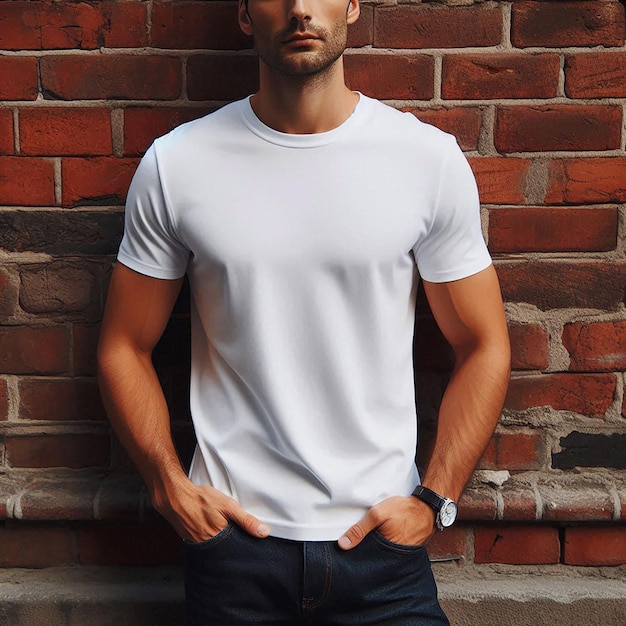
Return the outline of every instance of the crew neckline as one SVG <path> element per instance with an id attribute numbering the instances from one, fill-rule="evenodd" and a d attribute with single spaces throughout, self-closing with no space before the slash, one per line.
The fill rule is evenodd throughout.
<path id="1" fill-rule="evenodd" d="M 241 101 L 240 110 L 244 123 L 253 133 L 266 141 L 279 146 L 294 148 L 311 148 L 323 146 L 334 142 L 348 132 L 365 114 L 368 98 L 359 92 L 355 92 L 360 96 L 358 101 L 349 117 L 341 124 L 335 128 L 321 133 L 305 134 L 295 134 L 278 131 L 268 126 L 260 120 L 254 111 L 250 103 L 251 95 Z"/>

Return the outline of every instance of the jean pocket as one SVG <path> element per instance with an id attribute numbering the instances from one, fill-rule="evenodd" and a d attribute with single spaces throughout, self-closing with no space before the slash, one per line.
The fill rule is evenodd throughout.
<path id="1" fill-rule="evenodd" d="M 210 548 L 222 542 L 231 536 L 235 528 L 234 523 L 229 521 L 226 526 L 213 536 L 204 541 L 196 542 L 190 542 L 183 539 L 183 543 L 186 548 L 194 549 L 201 549 Z"/>
<path id="2" fill-rule="evenodd" d="M 384 548 L 399 554 L 415 554 L 425 550 L 425 546 L 421 545 L 413 545 L 401 544 L 393 541 L 384 536 L 377 528 L 370 533 L 375 541 Z"/>

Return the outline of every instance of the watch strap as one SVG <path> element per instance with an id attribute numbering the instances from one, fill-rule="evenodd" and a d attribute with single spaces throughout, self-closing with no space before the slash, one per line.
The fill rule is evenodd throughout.
<path id="1" fill-rule="evenodd" d="M 444 498 L 428 488 L 423 486 L 424 485 L 420 485 L 413 491 L 412 495 L 430 505 L 435 511 L 439 512 L 443 506 L 445 502 L 445 498 Z"/>

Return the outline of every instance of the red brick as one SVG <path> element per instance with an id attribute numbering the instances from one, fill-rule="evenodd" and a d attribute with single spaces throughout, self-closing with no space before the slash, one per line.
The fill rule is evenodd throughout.
<path id="1" fill-rule="evenodd" d="M 487 469 L 491 469 L 495 467 L 496 463 L 496 442 L 495 437 L 492 436 L 487 445 L 482 455 L 477 464 L 476 468 L 480 470 Z"/>
<path id="2" fill-rule="evenodd" d="M 63 186 L 62 201 L 64 206 L 73 206 L 84 203 L 91 204 L 123 204 L 133 175 L 138 164 L 138 160 L 129 158 L 97 157 L 95 158 L 64 158 L 62 165 L 62 182 Z"/>
<path id="3" fill-rule="evenodd" d="M 23 310 L 35 314 L 71 314 L 82 313 L 81 318 L 100 316 L 102 298 L 101 287 L 102 277 L 97 264 L 83 261 L 79 263 L 68 261 L 53 261 L 45 264 L 24 265 L 20 267 L 20 304 Z"/>
<path id="4" fill-rule="evenodd" d="M 0 48 L 9 50 L 40 49 L 95 49 L 103 45 L 110 47 L 115 46 L 139 47 L 147 45 L 146 18 L 146 9 L 143 3 L 130 3 L 102 2 L 94 5 L 83 2 L 70 3 L 28 2 L 15 1 L 0 3 L 0 20 L 3 24 L 3 29 L 0 33 Z"/>
<path id="5" fill-rule="evenodd" d="M 9 399 L 7 383 L 6 379 L 0 377 L 0 421 L 8 420 L 9 415 Z"/>
<path id="6" fill-rule="evenodd" d="M 0 49 L 11 50 L 41 49 L 43 46 L 42 39 L 40 9 L 42 4 L 36 2 L 1 2 L 0 7 L 0 21 L 3 27 L 0 33 Z"/>
<path id="7" fill-rule="evenodd" d="M 0 372 L 11 374 L 36 374 L 40 375 L 59 374 L 67 372 L 69 365 L 69 339 L 65 327 L 27 327 L 13 326 L 11 327 L 0 327 L 0 344 L 2 348 L 0 352 Z"/>
<path id="8" fill-rule="evenodd" d="M 510 525 L 491 528 L 487 527 L 480 527 L 475 529 L 475 555 L 474 559 L 476 563 L 499 563 L 521 565 L 556 564 L 560 558 L 560 547 L 558 529 L 554 527 L 544 526 L 519 526 Z"/>
<path id="9" fill-rule="evenodd" d="M 443 58 L 442 93 L 443 99 L 462 99 L 477 100 L 527 98 L 549 98 L 557 96 L 560 67 L 559 57 L 555 54 L 521 55 L 501 54 L 484 54 L 482 55 L 448 55 Z"/>
<path id="10" fill-rule="evenodd" d="M 545 447 L 544 440 L 539 434 L 533 433 L 495 432 L 478 465 L 479 469 L 516 471 L 525 470 L 539 470 L 543 464 Z"/>
<path id="11" fill-rule="evenodd" d="M 529 486 L 522 485 L 511 487 L 507 485 L 501 492 L 503 504 L 503 510 L 502 519 L 509 521 L 533 521 L 537 519 L 537 501 L 534 489 Z"/>
<path id="12" fill-rule="evenodd" d="M 570 151 L 583 150 L 607 150 L 618 149 L 621 144 L 622 106 L 598 106 L 552 105 L 548 106 L 518 107 L 497 107 L 494 132 L 495 148 L 501 153 L 512 152 Z"/>
<path id="13" fill-rule="evenodd" d="M 550 169 L 550 181 L 545 201 L 554 204 L 564 203 L 568 204 L 626 202 L 626 157 L 600 157 L 581 159 L 560 159 L 552 161 Z"/>
<path id="14" fill-rule="evenodd" d="M 598 484 L 589 479 L 578 476 L 572 476 L 572 480 L 562 480 L 550 482 L 541 482 L 537 486 L 543 506 L 542 518 L 545 520 L 561 522 L 597 521 L 610 521 L 613 517 L 613 499 L 606 486 Z"/>
<path id="15" fill-rule="evenodd" d="M 432 57 L 423 55 L 412 56 L 397 54 L 392 55 L 374 54 L 357 54 L 345 55 L 344 60 L 347 82 L 351 89 L 358 90 L 371 97 L 383 99 L 412 99 L 427 100 L 432 98 L 434 94 L 434 61 Z"/>
<path id="16" fill-rule="evenodd" d="M 19 499 L 19 504 L 22 520 L 41 520 L 45 521 L 56 520 L 89 520 L 94 518 L 94 503 L 100 482 L 96 479 L 89 480 L 69 479 L 59 476 L 52 480 L 36 480 L 24 490 Z"/>
<path id="17" fill-rule="evenodd" d="M 38 95 L 38 80 L 37 59 L 28 57 L 12 57 L 0 56 L 0 76 L 2 76 L 2 80 L 0 80 L 0 99 L 5 100 L 35 100 Z"/>
<path id="18" fill-rule="evenodd" d="M 610 407 L 615 399 L 616 383 L 616 378 L 614 374 L 606 375 L 545 374 L 540 376 L 513 378 L 510 382 L 505 407 L 512 410 L 522 410 L 542 406 L 549 406 L 556 410 L 568 411 L 592 417 L 602 417 Z"/>
<path id="19" fill-rule="evenodd" d="M 538 324 L 530 323 L 511 323 L 509 326 L 509 334 L 511 345 L 511 367 L 515 370 L 537 370 L 546 369 L 549 364 L 549 337 L 547 331 L 543 327 Z"/>
<path id="20" fill-rule="evenodd" d="M 572 208 L 524 207 L 520 208 L 491 210 L 489 217 L 489 247 L 492 253 L 538 252 L 585 252 L 610 251 L 616 249 L 618 229 L 618 213 L 616 208 Z"/>
<path id="21" fill-rule="evenodd" d="M 570 371 L 613 371 L 626 369 L 626 321 L 616 321 L 614 322 L 575 322 L 565 325 L 562 338 L 563 344 L 570 354 Z"/>
<path id="22" fill-rule="evenodd" d="M 19 120 L 21 153 L 27 155 L 108 155 L 112 153 L 112 141 L 110 111 L 106 109 L 94 108 L 56 108 L 29 108 L 21 110 Z"/>
<path id="23" fill-rule="evenodd" d="M 540 435 L 536 433 L 529 433 L 499 432 L 494 435 L 496 451 L 496 463 L 494 469 L 498 469 L 514 471 L 527 470 L 540 470 L 544 462 L 545 450 L 545 445 L 544 438 Z"/>
<path id="24" fill-rule="evenodd" d="M 124 108 L 124 148 L 125 154 L 134 155 L 143 154 L 156 137 L 161 136 L 182 123 L 196 119 L 210 112 L 214 108 L 204 107 L 171 108 L 139 107 Z"/>
<path id="25" fill-rule="evenodd" d="M 0 268 L 0 318 L 5 317 L 9 318 L 19 314 L 19 307 L 18 303 L 19 297 L 19 285 L 16 273 L 13 269 L 4 268 Z M 3 228 L 0 225 L 0 230 Z M 2 246 L 0 241 L 0 248 Z"/>
<path id="26" fill-rule="evenodd" d="M 91 467 L 98 467 L 103 468 L 109 466 L 110 440 L 109 436 L 90 434 L 71 434 L 57 435 L 48 434 L 44 435 L 20 436 L 6 436 L 5 441 L 5 452 L 7 464 L 12 467 L 29 468 L 44 468 L 59 467 L 77 469 Z"/>
<path id="27" fill-rule="evenodd" d="M 609 97 L 622 98 L 626 97 L 626 52 L 598 52 L 597 53 L 579 54 L 566 57 L 565 68 L 565 93 L 572 98 L 602 98 Z"/>
<path id="28" fill-rule="evenodd" d="M 426 548 L 431 559 L 444 559 L 458 556 L 462 557 L 466 556 L 467 552 L 468 529 L 462 525 L 456 525 L 442 532 L 435 534 Z"/>
<path id="29" fill-rule="evenodd" d="M 105 28 L 103 34 L 105 47 L 142 47 L 148 45 L 147 9 L 145 2 L 105 2 L 99 4 L 105 20 Z"/>
<path id="30" fill-rule="evenodd" d="M 52 163 L 43 159 L 28 157 L 5 156 L 0 158 L 0 205 L 20 205 L 31 206 L 55 204 L 54 185 L 54 168 Z"/>
<path id="31" fill-rule="evenodd" d="M 491 46 L 500 44 L 502 37 L 502 13 L 500 7 L 483 7 L 479 6 L 463 7 L 451 7 L 432 5 L 410 5 L 388 6 L 376 6 L 374 22 L 375 33 L 374 46 L 382 48 L 453 48 Z"/>
<path id="32" fill-rule="evenodd" d="M 542 2 L 529 1 L 513 3 L 511 38 L 514 46 L 521 47 L 539 46 L 544 47 L 587 46 L 621 46 L 624 42 L 624 9 L 616 2 L 600 2 L 596 0 L 578 1 Z"/>
<path id="33" fill-rule="evenodd" d="M 373 27 L 374 17 L 374 6 L 360 4 L 360 15 L 358 19 L 355 23 L 348 26 L 347 47 L 352 48 L 364 47 L 372 44 L 374 35 Z"/>
<path id="34" fill-rule="evenodd" d="M 463 494 L 459 502 L 459 520 L 482 521 L 491 521 L 496 519 L 497 515 L 497 507 L 495 494 L 494 490 L 486 486 L 479 488 L 468 487 Z"/>
<path id="35" fill-rule="evenodd" d="M 153 565 L 177 563 L 181 560 L 182 541 L 170 527 L 161 525 L 157 526 L 147 525 L 104 525 L 94 526 L 79 529 L 78 547 L 80 565 Z"/>
<path id="36" fill-rule="evenodd" d="M 522 204 L 525 200 L 524 191 L 526 176 L 531 163 L 528 159 L 492 157 L 468 158 L 476 178 L 482 203 L 503 204 Z"/>
<path id="37" fill-rule="evenodd" d="M 612 566 L 626 564 L 626 526 L 613 526 L 611 527 L 571 527 L 565 529 L 565 539 L 564 562 L 569 565 L 594 566 Z"/>
<path id="38" fill-rule="evenodd" d="M 96 374 L 96 354 L 100 327 L 99 325 L 75 324 L 73 327 L 73 340 L 72 344 L 73 350 L 73 374 L 79 376 L 92 376 Z"/>
<path id="39" fill-rule="evenodd" d="M 67 528 L 30 526 L 17 528 L 0 527 L 0 567 L 7 568 L 40 568 L 73 563 L 75 561 L 73 549 L 73 532 Z"/>
<path id="40" fill-rule="evenodd" d="M 14 142 L 13 119 L 13 113 L 10 109 L 2 108 L 0 111 L 0 155 L 9 155 L 14 154 L 15 148 Z"/>
<path id="41" fill-rule="evenodd" d="M 596 262 L 564 261 L 530 261 L 518 263 L 498 263 L 498 274 L 504 299 L 508 302 L 522 302 L 534 305 L 543 310 L 563 308 L 572 308 L 615 309 L 623 301 L 626 282 L 626 264 L 608 261 Z"/>
<path id="42" fill-rule="evenodd" d="M 408 109 L 423 122 L 434 125 L 442 130 L 455 136 L 461 148 L 466 151 L 477 149 L 482 123 L 482 117 L 480 109 L 463 107 L 447 109 L 442 108 L 434 109 Z"/>
<path id="43" fill-rule="evenodd" d="M 189 99 L 193 101 L 202 100 L 214 100 L 227 101 L 245 97 L 258 89 L 258 62 L 256 56 L 248 55 L 222 54 L 220 55 L 197 55 L 189 57 L 187 65 L 187 90 Z"/>
<path id="44" fill-rule="evenodd" d="M 152 16 L 152 45 L 159 48 L 184 49 L 238 50 L 252 47 L 252 39 L 242 33 L 237 22 L 238 5 L 237 1 L 224 1 L 216 0 L 211 2 L 159 2 L 154 4 Z"/>
<path id="45" fill-rule="evenodd" d="M 0 20 L 4 24 L 0 38 L 0 48 L 17 50 L 24 49 L 79 48 L 93 49 L 98 46 L 99 33 L 103 26 L 103 18 L 96 8 L 86 3 L 64 3 L 18 2 L 4 2 L 0 4 Z"/>
<path id="46" fill-rule="evenodd" d="M 91 378 L 80 378 L 76 379 L 62 378 L 24 378 L 19 381 L 20 404 L 19 409 L 19 418 L 27 420 L 102 420 L 106 418 L 102 404 L 96 380 Z"/>
<path id="47" fill-rule="evenodd" d="M 159 56 L 105 55 L 97 56 L 72 55 L 55 57 L 51 55 L 40 60 L 42 89 L 45 97 L 50 99 L 73 100 L 108 99 L 143 99 L 166 100 L 178 99 L 182 88 L 181 59 Z"/>

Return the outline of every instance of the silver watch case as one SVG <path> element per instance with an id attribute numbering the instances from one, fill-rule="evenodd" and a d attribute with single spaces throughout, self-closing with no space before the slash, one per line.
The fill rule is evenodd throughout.
<path id="1" fill-rule="evenodd" d="M 444 501 L 436 516 L 436 526 L 440 531 L 451 526 L 455 522 L 458 511 L 457 503 L 452 500 L 444 497 Z"/>

